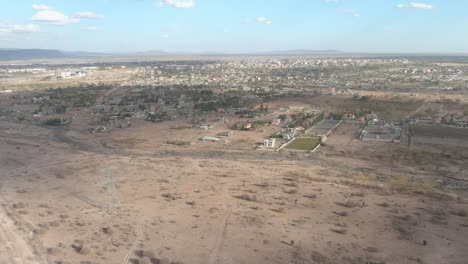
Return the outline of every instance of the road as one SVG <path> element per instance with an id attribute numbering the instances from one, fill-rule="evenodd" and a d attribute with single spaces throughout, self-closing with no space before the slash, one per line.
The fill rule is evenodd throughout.
<path id="1" fill-rule="evenodd" d="M 12 219 L 8 215 L 5 210 L 1 205 L 0 207 L 0 264 L 41 264 L 41 263 L 34 254 L 26 240 L 16 231 L 16 227 Z"/>

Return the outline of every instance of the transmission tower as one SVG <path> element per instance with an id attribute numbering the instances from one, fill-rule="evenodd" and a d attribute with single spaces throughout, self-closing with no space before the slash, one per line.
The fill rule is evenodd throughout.
<path id="1" fill-rule="evenodd" d="M 120 201 L 118 197 L 114 182 L 114 179 L 110 168 L 109 167 L 107 175 L 105 177 L 105 185 L 107 190 L 108 196 L 108 209 L 116 208 L 120 207 Z"/>

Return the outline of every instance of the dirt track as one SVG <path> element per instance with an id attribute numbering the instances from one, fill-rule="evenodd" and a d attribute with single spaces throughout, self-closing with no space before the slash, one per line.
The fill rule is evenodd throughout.
<path id="1" fill-rule="evenodd" d="M 27 241 L 21 235 L 12 219 L 7 214 L 2 206 L 0 206 L 0 245 L 3 245 L 0 251 L 0 263 L 5 264 L 40 264 L 42 263 L 38 258 L 32 251 Z"/>

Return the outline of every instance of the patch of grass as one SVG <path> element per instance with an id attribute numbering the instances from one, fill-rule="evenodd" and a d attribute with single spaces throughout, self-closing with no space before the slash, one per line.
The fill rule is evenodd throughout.
<path id="1" fill-rule="evenodd" d="M 359 174 L 353 178 L 353 183 L 359 186 L 366 186 L 375 185 L 375 179 L 372 177 L 367 175 Z"/>
<path id="2" fill-rule="evenodd" d="M 390 188 L 397 191 L 401 191 L 407 189 L 412 185 L 409 177 L 407 176 L 399 175 L 392 179 L 389 184 L 390 184 Z"/>
<path id="3" fill-rule="evenodd" d="M 418 194 L 422 194 L 429 195 L 437 193 L 436 187 L 436 183 L 432 180 L 429 179 L 425 180 L 417 179 L 413 179 L 408 176 L 399 175 L 393 178 L 389 183 L 389 188 L 394 191 L 403 192 L 408 192 Z"/>
<path id="4" fill-rule="evenodd" d="M 172 141 L 167 141 L 166 143 L 171 145 L 182 146 L 186 146 L 191 145 L 191 142 L 187 141 L 177 140 L 170 140 Z"/>
<path id="5" fill-rule="evenodd" d="M 60 118 L 51 118 L 53 119 L 49 119 L 44 122 L 45 125 L 52 126 L 61 126 L 66 124 L 67 122 L 63 120 Z"/>
<path id="6" fill-rule="evenodd" d="M 286 147 L 286 149 L 299 150 L 310 151 L 314 149 L 319 143 L 320 145 L 320 139 L 318 138 L 297 138 L 290 144 Z"/>
<path id="7" fill-rule="evenodd" d="M 170 129 L 177 130 L 191 129 L 193 127 L 189 126 L 186 126 L 181 125 L 177 126 L 171 126 Z"/>

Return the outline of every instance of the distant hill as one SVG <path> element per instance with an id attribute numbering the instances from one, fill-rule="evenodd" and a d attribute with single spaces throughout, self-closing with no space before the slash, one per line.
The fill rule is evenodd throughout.
<path id="1" fill-rule="evenodd" d="M 47 49 L 0 49 L 0 61 L 30 60 L 39 59 L 49 59 L 72 58 L 82 58 L 105 57 L 109 57 L 113 54 L 100 53 L 88 52 L 82 52 L 78 51 L 74 52 L 69 52 L 57 50 Z"/>
<path id="2" fill-rule="evenodd" d="M 338 54 L 345 53 L 345 52 L 337 50 L 311 50 L 301 49 L 297 49 L 295 50 L 273 51 L 269 52 L 259 53 L 260 54 L 266 54 L 277 55 L 275 54 L 282 55 L 299 55 L 318 54 Z"/>
<path id="3" fill-rule="evenodd" d="M 150 50 L 152 51 L 147 51 L 132 53 L 128 54 L 128 56 L 157 56 L 168 55 L 169 53 L 164 51 L 158 50 Z"/>
<path id="4" fill-rule="evenodd" d="M 353 52 L 347 52 L 336 50 L 313 50 L 301 49 L 278 51 L 243 53 L 232 53 L 214 52 L 210 51 L 206 52 L 168 52 L 160 50 L 152 50 L 139 52 L 117 53 L 104 53 L 92 52 L 70 51 L 65 51 L 49 49 L 0 49 L 0 61 L 22 61 L 42 59 L 90 59 L 95 58 L 152 57 L 179 56 L 291 56 L 293 57 L 303 55 L 317 57 L 349 57 L 372 58 L 393 58 L 397 59 L 404 58 L 423 61 L 442 62 L 468 62 L 468 54 L 431 54 L 417 53 L 413 54 L 409 53 L 375 53 Z"/>
<path id="5" fill-rule="evenodd" d="M 41 59 L 45 59 L 62 58 L 66 56 L 64 53 L 58 50 L 31 49 L 0 49 L 0 60 L 4 61 L 19 60 Z"/>
<path id="6" fill-rule="evenodd" d="M 160 56 L 170 55 L 172 54 L 162 51 L 158 50 L 130 53 L 104 53 L 92 52 L 70 51 L 64 51 L 48 49 L 0 49 L 0 61 L 13 61 L 41 59 L 58 59 L 63 58 L 67 59 L 74 58 L 86 58 L 109 57 L 131 57 L 133 56 L 140 57 L 149 56 L 147 57 Z"/>

